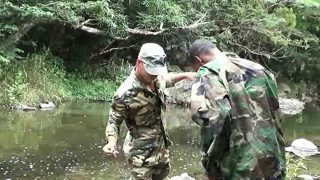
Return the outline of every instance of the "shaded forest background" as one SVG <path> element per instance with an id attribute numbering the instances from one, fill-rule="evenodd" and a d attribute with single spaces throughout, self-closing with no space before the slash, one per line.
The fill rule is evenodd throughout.
<path id="1" fill-rule="evenodd" d="M 168 55 L 168 61 L 172 70 L 177 71 L 178 67 L 183 68 L 186 52 L 190 43 L 199 38 L 206 38 L 217 44 L 220 49 L 234 52 L 244 58 L 258 62 L 274 72 L 277 76 L 290 79 L 298 84 L 300 88 L 299 94 L 314 95 L 319 93 L 320 83 L 320 49 L 319 45 L 320 31 L 320 0 L 249 0 L 245 1 L 235 0 L 122 0 L 61 0 L 57 1 L 37 0 L 0 0 L 0 104 L 34 103 L 47 100 L 58 101 L 70 99 L 93 100 L 109 100 L 117 87 L 125 77 L 136 58 L 141 45 L 146 42 L 156 42 L 163 46 Z"/>

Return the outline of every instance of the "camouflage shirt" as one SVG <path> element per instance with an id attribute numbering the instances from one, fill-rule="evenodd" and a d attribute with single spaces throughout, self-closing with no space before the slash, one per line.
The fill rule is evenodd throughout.
<path id="1" fill-rule="evenodd" d="M 111 136 L 118 138 L 121 123 L 124 121 L 132 138 L 132 148 L 129 155 L 129 161 L 138 166 L 145 164 L 152 165 L 158 163 L 159 157 L 157 157 L 157 152 L 170 145 L 170 141 L 165 130 L 165 122 L 163 118 L 163 113 L 165 110 L 165 97 L 164 88 L 173 85 L 173 81 L 167 77 L 158 76 L 157 81 L 157 89 L 155 93 L 151 91 L 138 80 L 133 69 L 130 75 L 117 90 L 113 99 L 109 113 L 109 117 L 106 129 L 106 137 Z M 151 156 L 153 156 L 151 160 Z"/>
<path id="2" fill-rule="evenodd" d="M 279 123 L 279 107 L 276 83 L 272 74 L 259 64 L 240 58 L 234 58 L 221 55 L 200 68 L 196 76 L 195 82 L 192 87 L 191 104 L 192 118 L 196 123 L 200 125 L 204 156 L 203 164 L 209 175 L 210 172 L 212 176 L 221 176 L 225 179 L 274 179 L 284 174 L 285 168 L 285 164 L 284 143 L 281 130 Z"/>

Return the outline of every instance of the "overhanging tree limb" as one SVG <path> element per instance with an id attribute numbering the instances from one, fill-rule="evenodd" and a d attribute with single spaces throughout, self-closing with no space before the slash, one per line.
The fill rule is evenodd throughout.
<path id="1" fill-rule="evenodd" d="M 140 35 L 149 36 L 154 36 L 159 35 L 165 32 L 179 29 L 186 30 L 184 29 L 191 30 L 198 28 L 200 26 L 208 24 L 214 22 L 212 21 L 206 22 L 202 22 L 203 20 L 206 16 L 206 14 L 205 13 L 202 17 L 193 23 L 189 25 L 180 27 L 176 27 L 163 29 L 161 25 L 161 30 L 157 31 L 152 31 L 143 29 L 133 28 L 127 28 L 126 31 L 130 34 Z M 106 31 L 88 26 L 86 25 L 93 21 L 93 19 L 88 19 L 76 26 L 73 26 L 77 29 L 79 29 L 92 34 L 101 35 L 105 35 L 106 33 Z"/>
<path id="2" fill-rule="evenodd" d="M 162 29 L 159 31 L 154 32 L 152 31 L 140 29 L 135 28 L 135 29 L 128 28 L 127 31 L 128 32 L 132 34 L 145 35 L 159 35 L 165 32 L 179 29 L 182 30 L 186 30 L 184 29 L 191 30 L 198 28 L 200 26 L 208 24 L 214 22 L 212 21 L 206 22 L 202 22 L 203 20 L 206 16 L 206 14 L 205 13 L 202 17 L 193 23 L 189 25 L 180 27 L 175 27 L 166 29 Z"/>

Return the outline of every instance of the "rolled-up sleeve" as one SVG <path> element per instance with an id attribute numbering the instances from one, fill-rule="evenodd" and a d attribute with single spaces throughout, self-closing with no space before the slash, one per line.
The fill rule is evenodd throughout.
<path id="1" fill-rule="evenodd" d="M 106 132 L 106 136 L 108 139 L 108 136 L 113 136 L 117 138 L 118 138 L 120 131 L 120 127 L 124 119 L 125 120 L 127 117 L 127 110 L 125 105 L 121 99 L 119 98 L 114 98 L 111 107 L 109 111 L 109 116 L 107 124 L 105 134 Z"/>
<path id="2" fill-rule="evenodd" d="M 156 82 L 156 86 L 161 89 L 169 88 L 174 86 L 176 82 L 174 80 L 174 74 L 170 73 L 169 74 L 163 75 L 158 76 Z"/>

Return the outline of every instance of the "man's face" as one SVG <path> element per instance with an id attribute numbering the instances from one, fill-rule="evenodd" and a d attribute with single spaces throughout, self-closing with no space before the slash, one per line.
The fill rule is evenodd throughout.
<path id="1" fill-rule="evenodd" d="M 142 79 L 143 77 L 143 81 L 147 84 L 151 83 L 158 77 L 155 75 L 151 75 L 146 72 L 144 66 L 144 62 L 138 59 L 136 63 L 136 67 L 138 71 L 141 76 Z"/>
<path id="2" fill-rule="evenodd" d="M 214 49 L 210 49 L 209 51 L 203 53 L 198 56 L 195 56 L 195 59 L 193 61 L 192 65 L 191 65 L 194 70 L 196 71 L 202 66 L 206 64 L 212 60 L 215 56 Z"/>

